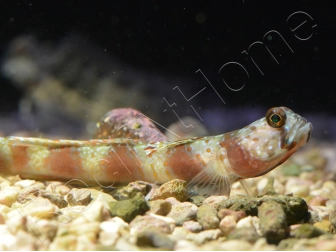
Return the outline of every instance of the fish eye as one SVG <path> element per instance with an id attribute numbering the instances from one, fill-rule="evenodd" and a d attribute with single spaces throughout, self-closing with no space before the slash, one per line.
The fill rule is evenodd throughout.
<path id="1" fill-rule="evenodd" d="M 280 128 L 285 124 L 286 120 L 286 114 L 283 109 L 282 109 L 278 107 L 274 107 L 270 109 L 269 109 L 266 114 L 266 120 L 269 126 L 270 126 L 274 128 Z"/>

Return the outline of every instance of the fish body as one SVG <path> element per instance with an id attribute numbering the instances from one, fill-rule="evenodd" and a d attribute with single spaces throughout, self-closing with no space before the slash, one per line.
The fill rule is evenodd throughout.
<path id="1" fill-rule="evenodd" d="M 146 143 L 138 140 L 117 138 L 113 139 L 96 139 L 85 141 L 63 140 L 52 140 L 36 138 L 10 137 L 0 138 L 0 174 L 19 175 L 23 178 L 67 181 L 75 179 L 80 180 L 88 184 L 105 185 L 111 185 L 139 180 L 161 184 L 174 179 L 181 179 L 188 182 L 189 189 L 193 192 L 201 194 L 229 194 L 232 183 L 244 179 L 260 176 L 270 171 L 285 161 L 292 154 L 308 142 L 312 128 L 311 124 L 307 120 L 285 107 L 278 107 L 269 109 L 264 117 L 241 129 L 221 135 L 187 139 L 171 142 L 156 142 Z"/>

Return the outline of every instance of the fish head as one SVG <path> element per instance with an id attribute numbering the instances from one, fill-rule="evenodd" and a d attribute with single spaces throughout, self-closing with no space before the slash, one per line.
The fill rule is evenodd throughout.
<path id="1" fill-rule="evenodd" d="M 273 107 L 267 111 L 265 116 L 240 130 L 236 131 L 232 134 L 230 134 L 226 145 L 228 158 L 231 165 L 231 169 L 242 178 L 256 177 L 265 174 L 284 162 L 295 152 L 309 141 L 312 129 L 312 125 L 304 118 L 285 107 Z"/>

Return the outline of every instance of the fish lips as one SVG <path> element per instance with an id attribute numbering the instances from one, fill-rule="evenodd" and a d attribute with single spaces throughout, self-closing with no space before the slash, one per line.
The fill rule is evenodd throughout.
<path id="1" fill-rule="evenodd" d="M 284 147 L 286 148 L 292 144 L 293 142 L 300 143 L 304 142 L 303 145 L 307 143 L 309 140 L 311 135 L 312 129 L 312 124 L 302 117 L 300 117 L 292 127 L 286 135 L 284 141 Z M 305 139 L 303 142 L 303 138 Z"/>

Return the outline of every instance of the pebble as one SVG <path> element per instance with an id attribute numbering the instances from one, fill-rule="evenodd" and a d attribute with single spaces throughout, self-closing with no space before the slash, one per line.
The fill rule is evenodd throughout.
<path id="1" fill-rule="evenodd" d="M 64 185 L 58 185 L 54 187 L 56 188 L 55 189 L 54 192 L 61 195 L 62 196 L 66 196 L 71 190 L 68 186 Z"/>
<path id="2" fill-rule="evenodd" d="M 48 199 L 51 202 L 56 205 L 60 208 L 65 208 L 68 204 L 63 198 L 62 196 L 55 193 L 53 193 L 47 190 L 44 190 L 35 185 L 31 185 L 33 186 L 28 186 L 21 190 L 20 191 L 18 195 L 17 202 L 24 204 L 29 202 L 36 198 L 36 197 L 40 197 Z"/>
<path id="3" fill-rule="evenodd" d="M 322 230 L 317 228 L 310 224 L 301 224 L 297 229 L 293 230 L 293 233 L 294 237 L 299 239 L 304 238 L 310 238 L 317 237 L 326 233 L 326 232 Z"/>
<path id="4" fill-rule="evenodd" d="M 129 232 L 129 224 L 123 220 L 119 217 L 115 217 L 107 221 L 101 222 L 100 225 L 101 230 L 111 233 L 119 233 L 121 234 Z"/>
<path id="5" fill-rule="evenodd" d="M 233 215 L 230 215 L 226 216 L 220 221 L 219 226 L 220 230 L 222 231 L 224 236 L 228 236 L 232 231 L 236 229 L 237 224 L 236 223 L 236 219 Z"/>
<path id="6" fill-rule="evenodd" d="M 232 239 L 239 240 L 244 240 L 252 244 L 254 244 L 257 240 L 261 238 L 261 236 L 257 233 L 255 228 L 253 227 L 249 228 L 237 228 L 232 231 L 227 237 L 227 239 L 232 240 Z"/>
<path id="7" fill-rule="evenodd" d="M 28 215 L 33 217 L 44 218 L 51 218 L 55 216 L 59 211 L 59 208 L 55 205 L 50 202 L 50 200 L 41 197 L 37 197 L 25 204 L 19 204 L 18 202 L 16 207 L 17 209 L 23 216 Z"/>
<path id="8" fill-rule="evenodd" d="M 9 186 L 7 187 L 6 187 L 0 191 L 0 204 L 7 205 L 5 206 L 11 207 L 11 206 L 17 199 L 20 189 L 20 187 Z"/>
<path id="9" fill-rule="evenodd" d="M 228 200 L 228 197 L 226 196 L 211 196 L 207 198 L 203 201 L 203 204 L 207 204 L 211 206 L 217 210 L 218 211 L 224 201 Z"/>
<path id="10" fill-rule="evenodd" d="M 260 221 L 258 217 L 254 216 L 247 216 L 247 217 L 240 219 L 237 223 L 237 229 L 253 229 L 260 235 L 262 235 L 260 228 Z"/>
<path id="11" fill-rule="evenodd" d="M 149 210 L 149 207 L 146 202 L 144 197 L 142 193 L 138 193 L 131 199 L 130 199 L 119 201 L 115 201 L 109 202 L 110 214 L 111 212 L 112 218 L 113 217 L 117 216 L 123 219 L 124 221 L 129 222 L 133 220 L 137 215 L 141 215 L 145 213 L 145 212 Z"/>
<path id="12" fill-rule="evenodd" d="M 303 197 L 307 197 L 309 195 L 310 191 L 309 185 L 292 185 L 286 190 L 286 194 L 288 194 L 292 193 L 294 195 L 292 196 Z"/>
<path id="13" fill-rule="evenodd" d="M 254 243 L 251 249 L 249 250 L 254 251 L 274 251 L 278 248 L 274 245 L 270 244 L 268 244 L 266 238 L 262 237 L 263 238 L 260 238 L 256 241 Z"/>
<path id="14" fill-rule="evenodd" d="M 152 187 L 152 186 L 150 183 L 142 181 L 137 181 L 129 183 L 127 186 L 125 186 L 120 188 L 114 191 L 113 192 L 112 194 L 115 199 L 120 200 L 130 199 L 132 198 L 139 192 L 144 196 L 146 196 L 150 191 Z"/>
<path id="15" fill-rule="evenodd" d="M 40 241 L 43 242 L 47 239 L 52 240 L 56 236 L 59 224 L 60 223 L 56 220 L 42 219 L 41 218 L 33 217 L 28 216 L 26 226 L 28 232 L 33 235 L 39 238 Z"/>
<path id="16" fill-rule="evenodd" d="M 130 228 L 129 229 L 129 224 L 120 218 L 119 217 L 115 217 L 107 221 L 101 222 L 100 225 L 100 229 L 102 230 L 99 234 L 99 241 L 103 246 L 110 247 L 116 244 L 117 240 L 121 237 L 129 236 Z"/>
<path id="17" fill-rule="evenodd" d="M 99 222 L 103 221 L 103 215 L 104 205 L 101 201 L 95 200 L 90 204 L 88 205 L 86 209 L 83 213 L 82 215 L 84 218 L 90 222 L 98 221 Z"/>
<path id="18" fill-rule="evenodd" d="M 55 238 L 52 242 L 49 247 L 49 250 L 56 250 L 71 251 L 75 250 L 77 245 L 77 236 L 72 234 L 68 234 L 70 235 L 60 236 Z"/>
<path id="19" fill-rule="evenodd" d="M 193 242 L 199 245 L 203 244 L 209 241 L 216 240 L 220 237 L 222 236 L 222 232 L 218 229 L 215 229 L 207 230 L 197 233 L 193 233 L 188 231 L 181 227 L 176 227 L 172 235 L 173 239 L 176 240 L 182 239 L 184 238 Z M 185 231 L 180 231 L 182 229 Z"/>
<path id="20" fill-rule="evenodd" d="M 258 215 L 260 222 L 260 227 L 262 235 L 266 238 L 269 243 L 277 243 L 288 236 L 288 229 L 287 218 L 281 205 L 274 201 L 268 201 L 263 203 L 258 209 Z"/>
<path id="21" fill-rule="evenodd" d="M 172 204 L 169 202 L 164 200 L 158 199 L 160 200 L 150 201 L 148 203 L 150 210 L 146 213 L 153 213 L 159 215 L 165 216 L 170 212 L 172 208 Z"/>
<path id="22" fill-rule="evenodd" d="M 25 179 L 26 180 L 21 180 L 14 183 L 14 186 L 19 186 L 17 187 L 25 188 L 31 186 L 35 183 L 35 180 L 31 180 Z"/>
<path id="23" fill-rule="evenodd" d="M 328 220 L 329 218 L 329 211 L 327 207 L 321 206 L 310 206 L 309 209 L 310 215 L 311 213 L 311 218 L 313 223 L 318 222 L 320 222 L 324 220 Z"/>
<path id="24" fill-rule="evenodd" d="M 195 233 L 197 233 L 203 230 L 203 228 L 198 222 L 194 221 L 187 221 L 183 223 L 183 228 L 184 228 L 189 231 Z"/>
<path id="25" fill-rule="evenodd" d="M 172 229 L 170 224 L 161 219 L 159 219 L 149 215 L 144 215 L 146 216 L 138 216 L 133 220 L 130 223 L 131 234 L 137 233 L 150 230 L 167 234 L 171 234 L 173 230 Z"/>
<path id="26" fill-rule="evenodd" d="M 221 220 L 222 219 L 226 216 L 230 215 L 234 216 L 234 217 L 236 221 L 237 222 L 243 218 L 247 217 L 246 216 L 246 213 L 242 211 L 235 211 L 228 209 L 224 209 L 226 208 L 222 209 L 218 212 L 218 215 Z"/>
<path id="27" fill-rule="evenodd" d="M 98 222 L 92 222 L 80 223 L 73 222 L 66 224 L 60 223 L 57 232 L 57 237 L 64 236 L 71 234 L 78 236 L 80 235 L 94 233 L 92 234 L 98 235 L 98 234 L 100 231 L 100 223 Z"/>
<path id="28" fill-rule="evenodd" d="M 218 217 L 217 212 L 212 206 L 205 204 L 198 208 L 197 215 L 197 220 L 204 230 L 213 229 L 217 229 L 219 226 L 220 219 Z"/>
<path id="29" fill-rule="evenodd" d="M 187 190 L 187 183 L 183 180 L 175 179 L 163 184 L 159 187 L 159 188 L 155 190 L 153 195 L 151 196 L 150 200 L 165 199 L 170 198 L 168 197 L 173 197 L 177 200 L 181 202 L 188 200 L 189 196 L 189 194 Z"/>
<path id="30" fill-rule="evenodd" d="M 220 244 L 220 248 L 217 248 L 217 250 L 234 251 L 247 251 L 251 250 L 251 245 L 249 242 L 242 240 L 227 240 L 229 241 L 225 241 Z"/>
<path id="31" fill-rule="evenodd" d="M 329 220 L 325 220 L 323 221 L 314 223 L 313 225 L 314 227 L 324 231 L 326 232 L 330 232 L 331 230 L 331 224 Z"/>
<path id="32" fill-rule="evenodd" d="M 78 188 L 74 188 L 67 194 L 66 198 L 69 205 L 74 206 L 79 205 L 83 205 L 85 206 L 89 204 L 91 200 L 91 191 L 86 188 L 76 189 Z"/>
<path id="33" fill-rule="evenodd" d="M 309 200 L 308 205 L 313 206 L 326 206 L 326 202 L 330 199 L 319 195 L 317 196 L 316 196 Z"/>
<path id="34" fill-rule="evenodd" d="M 159 232 L 153 231 L 144 231 L 137 234 L 137 238 L 136 245 L 142 247 L 147 247 L 160 248 L 160 250 L 173 250 L 175 241 L 173 241 L 165 235 Z"/>
<path id="35" fill-rule="evenodd" d="M 197 210 L 198 210 L 197 206 L 189 202 L 184 202 L 182 203 L 173 205 L 171 210 L 167 217 L 169 217 L 175 220 L 177 226 L 182 226 L 185 221 L 194 220 L 196 220 Z"/>

